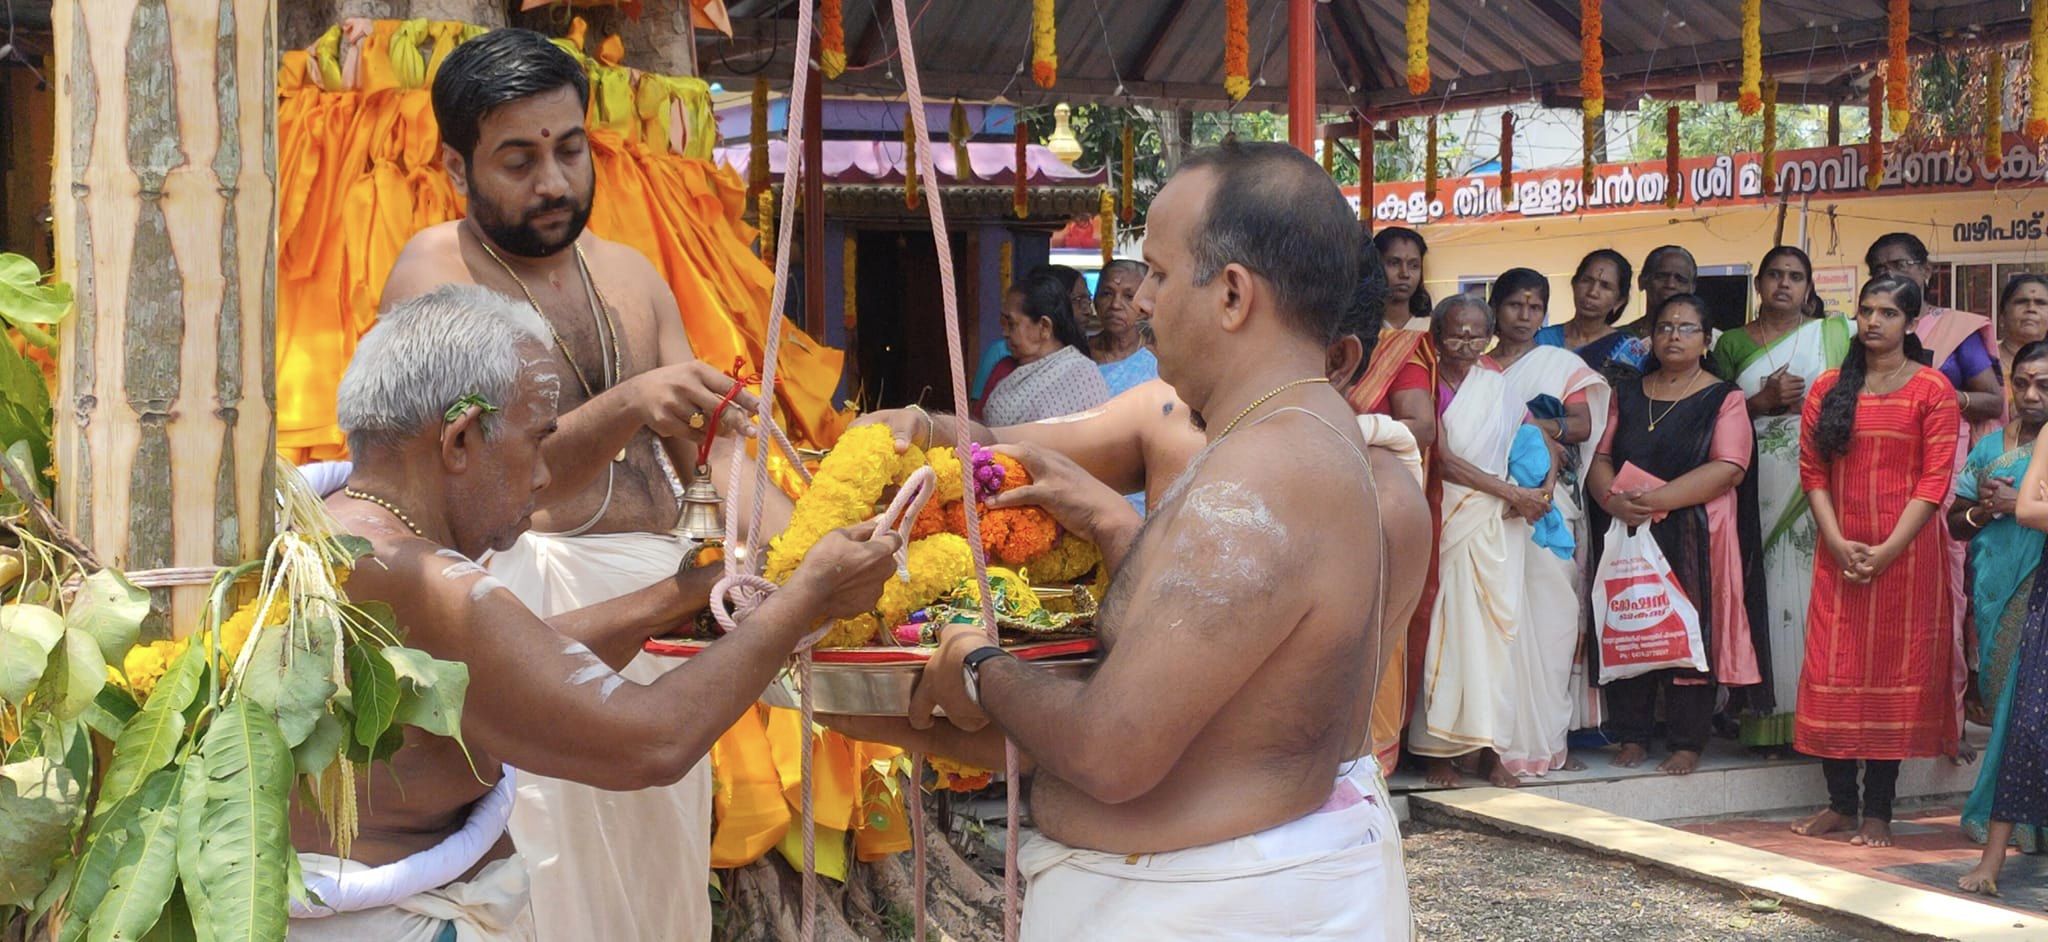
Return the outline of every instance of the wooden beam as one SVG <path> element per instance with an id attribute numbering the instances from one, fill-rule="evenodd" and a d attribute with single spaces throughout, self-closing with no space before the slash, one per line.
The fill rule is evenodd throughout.
<path id="1" fill-rule="evenodd" d="M 1391 65 L 1388 57 L 1380 51 L 1384 48 L 1369 19 L 1358 6 L 1371 0 L 1333 0 L 1332 5 L 1341 8 L 1335 11 L 1342 19 L 1354 22 L 1358 30 L 1357 36 L 1364 61 L 1373 68 L 1377 81 L 1374 85 L 1378 90 L 1405 86 L 1405 76 Z"/>
<path id="2" fill-rule="evenodd" d="M 849 57 L 849 63 L 862 66 L 871 65 L 876 61 L 875 52 L 882 35 L 883 13 L 883 6 L 878 3 L 871 7 L 869 18 L 859 34 Z"/>
<path id="3" fill-rule="evenodd" d="M 1318 5 L 1318 13 L 1324 33 L 1333 40 L 1332 45 L 1342 61 L 1342 69 L 1347 85 L 1356 85 L 1362 92 L 1385 88 L 1388 81 L 1370 67 L 1368 63 L 1379 64 L 1379 59 L 1368 55 L 1344 21 L 1341 4 L 1332 2 Z M 1353 95 L 1349 100 L 1356 101 Z"/>
<path id="4" fill-rule="evenodd" d="M 1560 28 L 1575 42 L 1581 41 L 1583 29 L 1583 21 L 1578 13 L 1567 8 L 1561 0 L 1527 0 L 1537 11 Z M 1611 60 L 1617 57 L 1620 53 L 1607 38 L 1603 30 L 1600 44 L 1605 58 Z"/>
<path id="5" fill-rule="evenodd" d="M 1356 119 L 1321 125 L 1320 132 L 1324 137 L 1334 137 L 1344 141 L 1356 140 L 1360 122 Z M 1374 133 L 1377 140 L 1393 142 L 1399 139 L 1399 135 L 1390 122 L 1378 121 Z"/>
<path id="6" fill-rule="evenodd" d="M 1166 37 L 1178 21 L 1187 6 L 1187 0 L 1172 0 L 1160 15 L 1131 59 L 1120 71 L 1130 81 L 1143 81 L 1149 73 Z"/>

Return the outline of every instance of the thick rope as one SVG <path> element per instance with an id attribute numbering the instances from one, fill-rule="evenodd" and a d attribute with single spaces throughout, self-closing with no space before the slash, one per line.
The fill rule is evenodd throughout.
<path id="1" fill-rule="evenodd" d="M 912 942 L 923 942 L 926 934 L 927 915 L 926 910 L 927 860 L 924 807 L 922 801 L 921 787 L 924 756 L 919 751 L 910 754 L 909 778 L 911 789 L 908 800 L 912 830 L 913 866 L 913 929 Z"/>
<path id="2" fill-rule="evenodd" d="M 939 178 L 932 155 L 923 94 L 911 36 L 911 22 L 904 0 L 890 0 L 907 95 L 908 119 L 913 123 L 916 165 L 921 173 L 941 281 L 941 292 L 955 406 L 969 402 L 954 273 Z M 1020 899 L 1017 856 L 1019 810 L 1017 780 L 1018 758 L 1014 742 L 1005 742 L 1006 811 L 1004 939 L 1016 942 Z M 981 623 L 994 641 L 998 631 L 987 573 L 987 552 L 982 537 L 977 500 L 964 500 L 963 507 L 981 605 Z M 956 451 L 963 470 L 974 468 L 969 423 L 956 422 Z M 1026 173 L 1026 167 L 1014 167 L 1015 173 Z"/>

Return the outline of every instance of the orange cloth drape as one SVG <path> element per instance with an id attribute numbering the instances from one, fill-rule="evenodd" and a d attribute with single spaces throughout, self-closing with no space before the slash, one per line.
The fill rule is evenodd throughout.
<path id="1" fill-rule="evenodd" d="M 419 229 L 460 216 L 464 208 L 446 178 L 427 88 L 442 58 L 481 29 L 453 22 L 352 20 L 330 30 L 309 50 L 284 55 L 279 82 L 278 404 L 279 449 L 296 461 L 341 457 L 343 448 L 333 409 L 336 386 L 361 334 L 372 324 L 387 273 L 406 241 Z M 619 64 L 623 50 L 612 36 L 586 64 L 593 77 L 592 151 L 597 181 L 590 230 L 643 252 L 670 283 L 697 356 L 722 365 L 739 357 L 758 365 L 764 350 L 772 273 L 748 250 L 755 232 L 740 219 L 745 185 L 707 159 L 715 137 L 707 88 L 700 80 L 637 73 Z M 816 444 L 833 441 L 847 420 L 833 404 L 844 355 L 786 325 L 778 403 L 795 439 Z M 581 21 L 565 44 L 582 49 Z"/>

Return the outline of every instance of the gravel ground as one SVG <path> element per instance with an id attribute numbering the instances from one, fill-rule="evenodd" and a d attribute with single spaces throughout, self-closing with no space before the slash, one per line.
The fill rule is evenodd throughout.
<path id="1" fill-rule="evenodd" d="M 1414 823 L 1407 826 L 1404 842 L 1413 910 L 1423 942 L 1550 942 L 1554 940 L 1615 940 L 1619 942 L 1704 942 L 1708 940 L 1770 940 L 1774 942 L 1868 942 L 1893 938 L 1861 925 L 1834 926 L 1785 908 L 1775 913 L 1755 913 L 1744 897 L 1658 871 L 1534 841 L 1495 834 Z"/>

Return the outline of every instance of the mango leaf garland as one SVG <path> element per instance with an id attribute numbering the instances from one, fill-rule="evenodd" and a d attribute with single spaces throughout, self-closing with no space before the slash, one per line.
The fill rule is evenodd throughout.
<path id="1" fill-rule="evenodd" d="M 283 734 L 264 708 L 244 698 L 227 706 L 206 732 L 200 751 L 200 792 L 181 795 L 182 818 L 179 839 L 179 873 L 188 886 L 204 887 L 206 892 L 190 899 L 200 937 L 218 939 L 277 939 L 285 936 L 288 912 L 288 856 L 292 855 L 288 811 L 293 765 Z"/>
<path id="2" fill-rule="evenodd" d="M 392 646 L 383 649 L 381 653 L 394 669 L 402 690 L 395 716 L 396 723 L 414 726 L 433 734 L 460 740 L 460 712 L 469 679 L 467 664 L 434 659 L 423 651 Z"/>
<path id="3" fill-rule="evenodd" d="M 240 682 L 241 695 L 265 709 L 275 720 L 288 747 L 303 742 L 326 709 L 327 702 L 338 690 L 332 674 L 335 664 L 336 627 L 332 617 L 325 614 L 307 614 L 287 625 L 257 630 L 254 641 L 255 647 Z"/>
<path id="4" fill-rule="evenodd" d="M 327 770 L 341 753 L 350 736 L 350 724 L 332 711 L 321 715 L 304 741 L 292 748 L 295 773 L 306 776 L 318 776 Z"/>
<path id="5" fill-rule="evenodd" d="M 53 611 L 39 606 L 23 605 L 0 606 L 0 700 L 19 708 L 45 674 L 51 654 L 61 642 L 65 632 L 63 620 Z"/>
<path id="6" fill-rule="evenodd" d="M 55 860 L 72 841 L 72 825 L 81 809 L 81 787 L 68 771 L 43 757 L 38 757 L 0 767 L 0 906 L 24 906 L 34 901 L 52 876 Z"/>
<path id="7" fill-rule="evenodd" d="M 179 811 L 177 778 L 165 774 L 151 781 L 165 783 L 162 796 L 144 798 L 129 837 L 116 858 L 108 889 L 99 906 L 92 910 L 88 942 L 111 942 L 140 939 L 157 923 L 177 884 L 176 848 Z"/>
<path id="8" fill-rule="evenodd" d="M 85 577 L 71 607 L 66 613 L 65 622 L 68 629 L 82 631 L 93 637 L 107 663 L 118 663 L 137 640 L 142 620 L 149 613 L 150 601 L 147 592 L 135 586 L 118 570 L 105 569 Z"/>
<path id="9" fill-rule="evenodd" d="M 396 669 L 379 652 L 368 645 L 361 643 L 348 646 L 345 656 L 354 715 L 352 734 L 355 743 L 365 747 L 373 747 L 391 725 L 401 697 Z"/>
<path id="10" fill-rule="evenodd" d="M 59 720 L 72 720 L 83 714 L 106 684 L 108 668 L 96 641 L 84 632 L 66 629 L 62 645 L 52 651 L 48 666 L 36 691 L 38 706 L 51 710 Z"/>

